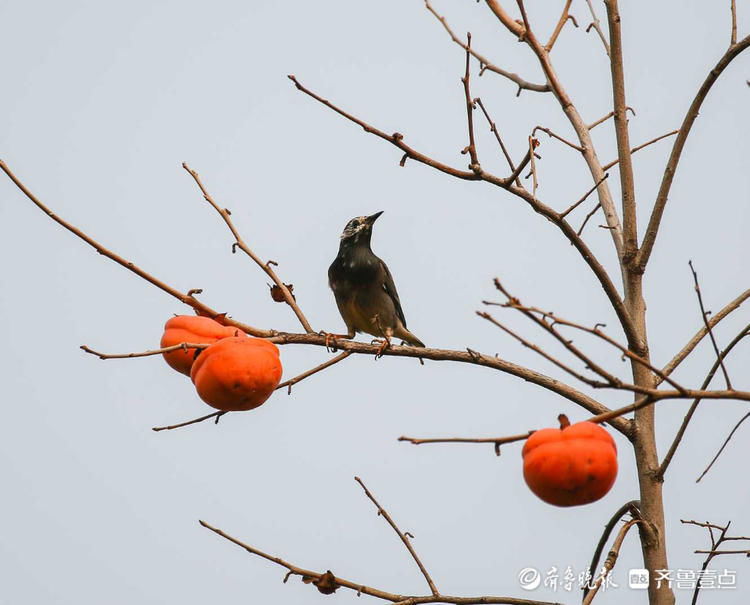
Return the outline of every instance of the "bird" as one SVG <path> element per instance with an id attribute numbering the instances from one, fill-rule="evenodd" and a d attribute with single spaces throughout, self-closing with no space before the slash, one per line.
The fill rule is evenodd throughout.
<path id="1" fill-rule="evenodd" d="M 326 345 L 330 338 L 354 338 L 356 333 L 362 332 L 384 339 L 375 357 L 382 356 L 384 350 L 390 345 L 391 337 L 395 337 L 415 347 L 425 347 L 424 343 L 407 329 L 407 324 L 392 275 L 384 261 L 374 254 L 371 248 L 371 241 L 373 224 L 384 212 L 380 211 L 371 215 L 352 218 L 346 225 L 341 235 L 338 253 L 328 270 L 329 285 L 332 290 L 340 313 L 348 331 L 346 335 L 326 334 Z"/>

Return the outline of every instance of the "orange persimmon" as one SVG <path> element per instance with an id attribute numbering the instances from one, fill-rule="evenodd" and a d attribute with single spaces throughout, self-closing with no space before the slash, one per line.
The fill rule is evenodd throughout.
<path id="1" fill-rule="evenodd" d="M 559 506 L 575 506 L 593 502 L 603 497 L 613 485 L 618 471 L 616 444 L 608 432 L 600 425 L 590 422 L 582 422 L 571 425 L 566 417 L 560 414 L 560 429 L 548 428 L 534 432 L 527 440 L 522 451 L 524 479 L 533 493 L 547 503 Z"/>
<path id="2" fill-rule="evenodd" d="M 230 337 L 218 341 L 201 352 L 194 363 L 191 372 L 191 378 L 201 399 L 214 408 L 224 411 L 238 411 L 254 409 L 264 403 L 278 386 L 282 373 L 282 368 L 278 348 L 272 343 L 262 338 Z"/>
<path id="3" fill-rule="evenodd" d="M 207 317 L 197 316 L 176 316 L 166 322 L 161 341 L 161 347 L 168 347 L 182 343 L 209 344 L 228 337 L 245 336 L 244 332 L 236 328 L 223 325 Z M 189 376 L 196 354 L 196 349 L 180 349 L 162 354 L 168 365 L 177 371 Z"/>

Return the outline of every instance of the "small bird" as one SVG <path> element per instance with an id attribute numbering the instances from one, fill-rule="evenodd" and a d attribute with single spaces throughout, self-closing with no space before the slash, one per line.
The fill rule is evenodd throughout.
<path id="1" fill-rule="evenodd" d="M 338 255 L 328 269 L 329 284 L 334 294 L 338 308 L 348 330 L 347 335 L 326 335 L 351 339 L 360 331 L 384 339 L 377 356 L 381 355 L 390 344 L 391 336 L 396 337 L 416 347 L 425 347 L 424 343 L 407 329 L 406 321 L 392 276 L 386 264 L 374 254 L 370 246 L 373 223 L 384 212 L 380 211 L 370 216 L 355 217 L 349 221 L 341 235 Z"/>

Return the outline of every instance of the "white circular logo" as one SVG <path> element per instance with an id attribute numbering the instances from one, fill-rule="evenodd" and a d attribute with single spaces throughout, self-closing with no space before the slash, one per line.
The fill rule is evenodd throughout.
<path id="1" fill-rule="evenodd" d="M 525 590 L 531 591 L 539 587 L 541 582 L 541 577 L 540 573 L 536 568 L 528 567 L 521 570 L 518 575 L 518 579 L 521 587 Z"/>

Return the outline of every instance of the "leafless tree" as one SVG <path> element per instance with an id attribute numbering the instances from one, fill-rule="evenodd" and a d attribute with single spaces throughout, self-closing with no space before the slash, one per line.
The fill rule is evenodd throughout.
<path id="1" fill-rule="evenodd" d="M 538 306 L 523 303 L 496 278 L 499 301 L 485 301 L 486 308 L 499 307 L 524 316 L 534 328 L 557 342 L 562 352 L 556 355 L 515 331 L 486 309 L 477 314 L 556 366 L 570 378 L 568 383 L 496 356 L 472 350 L 418 349 L 394 344 L 384 351 L 384 355 L 471 364 L 510 374 L 556 394 L 588 411 L 593 422 L 606 423 L 631 442 L 637 464 L 640 498 L 619 508 L 604 532 L 591 566 L 594 583 L 584 595 L 585 604 L 594 599 L 603 576 L 596 576 L 600 555 L 612 531 L 626 514 L 633 518 L 622 526 L 602 569 L 611 570 L 626 531 L 638 525 L 645 569 L 652 571 L 668 568 L 662 488 L 665 475 L 697 406 L 704 399 L 750 400 L 750 391 L 735 389 L 723 360 L 750 331 L 749 324 L 722 350 L 713 329 L 750 297 L 749 288 L 712 315 L 705 309 L 697 272 L 693 271 L 697 308 L 704 325 L 662 368 L 655 365 L 650 358 L 643 283 L 686 142 L 703 103 L 725 68 L 750 45 L 750 36 L 738 39 L 735 1 L 728 2 L 727 13 L 731 21 L 728 47 L 705 77 L 678 128 L 634 147 L 630 141 L 621 19 L 617 0 L 604 0 L 605 23 L 599 21 L 592 1 L 585 2 L 591 21 L 585 31 L 595 31 L 609 60 L 613 110 L 598 119 L 584 119 L 554 67 L 554 45 L 566 27 L 579 26 L 569 11 L 573 0 L 565 0 L 554 30 L 544 38 L 531 21 L 523 1 L 486 0 L 489 15 L 512 37 L 523 43 L 538 62 L 544 74 L 544 82 L 531 82 L 487 57 L 473 46 L 471 36 L 458 36 L 429 0 L 424 5 L 466 57 L 462 81 L 467 125 L 466 167 L 451 166 L 412 146 L 404 134 L 383 130 L 326 98 L 293 75 L 288 78 L 300 92 L 400 151 L 402 166 L 413 160 L 457 179 L 480 182 L 502 189 L 548 221 L 578 252 L 603 291 L 619 322 L 614 336 L 600 324 L 588 325 L 558 316 Z M 219 313 L 198 299 L 199 289 L 182 292 L 111 251 L 57 215 L 31 192 L 2 160 L 0 167 L 25 195 L 49 217 L 106 256 L 200 313 L 280 345 L 294 344 L 339 349 L 339 355 L 278 386 L 291 389 L 294 384 L 355 354 L 375 355 L 378 345 L 340 339 L 315 331 L 271 261 L 265 261 L 248 246 L 233 223 L 230 212 L 215 201 L 195 171 L 183 164 L 205 199 L 225 222 L 234 240 L 233 251 L 242 250 L 273 282 L 273 296 L 290 307 L 303 329 L 296 333 L 248 325 Z M 479 75 L 491 73 L 516 83 L 519 94 L 551 94 L 568 120 L 572 134 L 567 138 L 543 126 L 536 126 L 524 142 L 524 154 L 515 162 L 484 102 L 471 94 L 471 72 L 478 63 Z M 408 532 L 403 532 L 362 482 L 357 478 L 366 495 L 407 548 L 430 590 L 425 596 L 402 595 L 338 577 L 330 571 L 310 571 L 244 543 L 201 520 L 200 524 L 251 553 L 274 563 L 326 594 L 342 588 L 402 605 L 423 603 L 486 604 L 541 603 L 506 596 L 452 596 L 441 593 L 412 546 Z M 578 153 L 590 173 L 590 188 L 564 207 L 555 207 L 538 196 L 538 131 Z M 642 148 L 671 137 L 672 146 L 655 200 L 637 202 L 632 156 Z M 664 459 L 658 459 L 655 439 L 654 406 L 667 399 L 692 400 L 692 404 Z M 717 359 L 701 384 L 679 384 L 670 376 L 706 336 L 711 340 Z M 610 273 L 585 240 L 584 227 L 600 210 L 618 258 L 619 276 Z M 605 360 L 597 360 L 570 339 L 573 332 L 586 333 L 605 344 L 629 362 L 630 377 L 624 378 L 605 368 Z M 476 121 L 485 119 L 509 168 L 503 176 L 485 170 L 475 137 Z M 592 130 L 613 123 L 618 157 L 607 164 L 601 161 L 591 135 Z M 488 438 L 400 438 L 411 443 L 488 443 L 495 447 L 528 438 L 529 433 Z M 717 550 L 722 541 L 746 539 L 726 537 L 728 526 L 688 522 L 710 529 L 712 546 L 705 565 L 716 555 L 746 552 Z M 632 393 L 633 403 L 613 411 L 596 399 L 597 390 L 616 390 Z M 650 605 L 668 605 L 675 601 L 668 584 L 651 582 L 648 593 Z M 104 359 L 157 355 L 166 349 L 109 355 L 84 346 L 83 350 Z M 155 430 L 171 430 L 213 418 L 217 423 L 223 413 L 219 412 Z M 644 232 L 638 233 L 637 210 L 651 214 Z M 713 377 L 720 369 L 724 388 L 709 388 Z M 609 181 L 619 177 L 620 200 L 614 198 Z M 182 347 L 201 347 L 187 342 Z"/>

